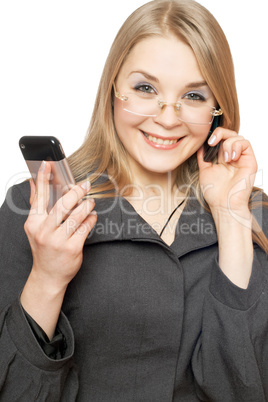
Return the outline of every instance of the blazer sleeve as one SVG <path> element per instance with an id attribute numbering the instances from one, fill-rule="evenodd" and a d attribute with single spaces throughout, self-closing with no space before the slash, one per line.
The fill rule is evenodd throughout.
<path id="1" fill-rule="evenodd" d="M 237 287 L 222 273 L 216 258 L 212 273 L 210 287 L 205 297 L 202 320 L 202 330 L 196 345 L 192 360 L 192 367 L 195 379 L 197 394 L 201 400 L 248 402 L 263 402 L 268 400 L 268 269 L 268 256 L 258 245 L 254 243 L 254 254 L 253 269 L 249 285 L 246 290 Z M 267 237 L 268 212 L 265 208 L 256 212 L 262 222 L 258 219 Z"/>
<path id="2" fill-rule="evenodd" d="M 58 360 L 52 359 L 45 354 L 33 333 L 20 303 L 19 298 L 32 266 L 32 257 L 30 247 L 24 231 L 24 224 L 29 211 L 29 183 L 24 183 L 13 187 L 8 191 L 5 201 L 0 210 L 0 349 L 0 399 L 9 402 L 17 400 L 24 402 L 31 400 L 67 401 L 72 402 L 76 400 L 78 389 L 78 380 L 77 369 L 73 361 L 74 345 L 74 338 L 72 329 L 66 316 L 61 312 L 58 324 L 58 328 L 64 336 L 66 341 L 66 351 L 64 357 Z"/>

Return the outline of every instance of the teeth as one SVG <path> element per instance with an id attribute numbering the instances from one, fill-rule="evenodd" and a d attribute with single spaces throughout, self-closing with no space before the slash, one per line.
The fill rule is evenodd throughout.
<path id="1" fill-rule="evenodd" d="M 148 138 L 151 142 L 161 145 L 172 145 L 176 143 L 177 143 L 178 140 L 167 140 L 169 139 L 164 140 L 159 138 L 154 137 L 145 133 L 144 131 L 143 133 L 147 139 Z"/>

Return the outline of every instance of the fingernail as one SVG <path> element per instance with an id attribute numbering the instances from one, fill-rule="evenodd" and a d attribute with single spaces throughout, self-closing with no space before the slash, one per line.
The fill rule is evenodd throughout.
<path id="1" fill-rule="evenodd" d="M 224 154 L 224 158 L 225 162 L 228 162 L 228 158 L 229 158 L 228 152 L 225 151 Z"/>
<path id="2" fill-rule="evenodd" d="M 87 181 L 83 183 L 82 182 L 81 186 L 84 190 L 89 191 L 90 187 L 91 189 L 91 185 L 90 181 Z"/>
<path id="3" fill-rule="evenodd" d="M 233 151 L 232 155 L 232 159 L 233 161 L 236 156 L 236 152 L 234 151 Z"/>
<path id="4" fill-rule="evenodd" d="M 208 141 L 208 144 L 211 145 L 216 141 L 216 136 L 214 135 L 212 135 Z"/>
<path id="5" fill-rule="evenodd" d="M 46 167 L 46 162 L 44 161 L 42 161 L 40 168 L 40 172 L 44 172 Z"/>

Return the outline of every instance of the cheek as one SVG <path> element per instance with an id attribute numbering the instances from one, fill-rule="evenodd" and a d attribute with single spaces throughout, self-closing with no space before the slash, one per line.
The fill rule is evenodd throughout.
<path id="1" fill-rule="evenodd" d="M 207 125 L 201 126 L 196 125 L 195 127 L 193 124 L 191 128 L 190 126 L 190 130 L 192 137 L 196 139 L 196 141 L 200 142 L 200 144 L 204 143 L 209 137 L 209 133 L 211 128 L 211 125 Z"/>
<path id="2" fill-rule="evenodd" d="M 116 98 L 114 102 L 114 122 L 116 130 L 117 133 L 122 142 L 124 142 L 122 140 L 131 135 L 131 129 L 137 128 L 145 119 L 143 116 L 139 116 L 126 112 L 123 108 L 122 101 L 121 101 Z"/>

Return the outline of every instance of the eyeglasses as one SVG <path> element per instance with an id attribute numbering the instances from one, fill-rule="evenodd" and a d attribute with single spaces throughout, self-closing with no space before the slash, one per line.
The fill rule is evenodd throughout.
<path id="1" fill-rule="evenodd" d="M 190 99 L 184 99 L 178 102 L 172 103 L 164 102 L 157 98 L 156 94 L 151 92 L 139 91 L 135 93 L 127 93 L 124 95 L 119 94 L 116 89 L 114 84 L 114 95 L 123 102 L 123 110 L 127 112 L 138 116 L 155 117 L 165 110 L 166 106 L 172 106 L 179 120 L 190 124 L 207 125 L 211 124 L 215 116 L 219 116 L 223 114 L 222 110 L 208 105 L 206 104 L 206 100 L 202 99 L 200 95 L 197 94 Z"/>

